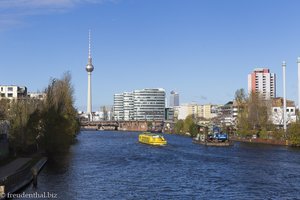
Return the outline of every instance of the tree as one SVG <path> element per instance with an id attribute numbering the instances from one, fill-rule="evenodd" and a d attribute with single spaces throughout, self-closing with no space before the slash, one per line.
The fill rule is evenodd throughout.
<path id="1" fill-rule="evenodd" d="M 71 84 L 71 76 L 69 73 L 65 73 L 62 79 L 53 79 L 46 90 L 46 102 L 45 100 L 43 111 L 41 115 L 42 117 L 42 124 L 41 128 L 43 139 L 43 146 L 47 153 L 51 155 L 57 152 L 62 152 L 67 151 L 74 140 L 80 128 L 76 110 L 73 105 L 73 88 Z"/>
<path id="2" fill-rule="evenodd" d="M 239 107 L 243 107 L 246 102 L 247 102 L 247 98 L 245 92 L 243 88 L 239 89 L 235 92 L 235 100 L 238 106 Z"/>
<path id="3" fill-rule="evenodd" d="M 175 125 L 175 132 L 183 134 L 190 133 L 192 137 L 196 136 L 198 132 L 198 125 L 194 122 L 193 115 L 188 115 L 185 120 L 178 120 Z"/>
<path id="4" fill-rule="evenodd" d="M 10 145 L 14 150 L 14 154 L 21 153 L 32 153 L 35 149 L 36 143 L 35 139 L 38 133 L 31 130 L 33 130 L 32 114 L 35 113 L 38 108 L 42 105 L 40 101 L 32 99 L 26 97 L 21 99 L 16 100 L 12 100 L 9 104 L 10 108 L 8 114 L 8 118 L 10 122 L 10 126 L 9 137 Z"/>
<path id="5" fill-rule="evenodd" d="M 250 126 L 249 128 L 248 115 L 249 115 L 248 102 L 249 100 L 245 93 L 244 89 L 240 89 L 235 92 L 235 101 L 237 106 L 238 112 L 237 123 L 237 127 L 238 133 L 242 135 L 243 136 L 245 136 L 250 133 L 249 132 Z"/>
<path id="6" fill-rule="evenodd" d="M 238 112 L 237 125 L 238 133 L 244 136 L 255 134 L 261 132 L 261 136 L 268 138 L 268 133 L 273 127 L 270 121 L 271 107 L 271 100 L 267 100 L 263 98 L 263 96 L 254 92 L 250 93 L 249 97 L 245 96 L 243 89 L 241 89 L 236 91 L 235 96 L 236 104 L 237 102 Z"/>
<path id="7" fill-rule="evenodd" d="M 289 142 L 292 146 L 298 146 L 299 148 L 300 144 L 300 123 L 292 123 L 288 128 L 287 130 Z"/>
<path id="8" fill-rule="evenodd" d="M 27 116 L 28 117 L 26 113 L 27 113 L 26 108 L 24 102 L 17 101 L 13 101 L 12 103 L 11 101 L 11 107 L 9 115 L 10 124 L 9 137 L 10 144 L 13 149 L 15 154 L 24 150 L 25 136 L 25 129 L 28 118 L 27 120 Z"/>
<path id="9" fill-rule="evenodd" d="M 25 133 L 26 137 L 26 145 L 29 150 L 34 151 L 38 150 L 39 142 L 40 144 L 41 132 L 42 118 L 40 109 L 38 107 L 34 112 L 29 115 L 29 118 L 27 124 Z"/>
<path id="10" fill-rule="evenodd" d="M 174 129 L 175 133 L 182 133 L 184 124 L 184 121 L 182 120 L 178 120 L 175 125 Z"/>
<path id="11" fill-rule="evenodd" d="M 249 108 L 249 114 L 248 119 L 250 124 L 250 128 L 255 131 L 265 130 L 265 132 L 268 128 L 269 124 L 271 124 L 270 120 L 271 104 L 271 100 L 267 100 L 263 98 L 260 94 L 257 94 L 253 92 L 250 95 L 248 104 Z"/>
<path id="12" fill-rule="evenodd" d="M 196 123 L 192 123 L 189 127 L 189 133 L 190 133 L 192 137 L 196 137 L 198 133 L 198 125 Z"/>
<path id="13" fill-rule="evenodd" d="M 191 127 L 194 123 L 192 114 L 191 116 L 190 114 L 189 117 L 188 115 L 184 121 L 183 130 L 186 134 L 186 132 L 190 132 L 190 125 Z"/>
<path id="14" fill-rule="evenodd" d="M 37 150 L 38 143 L 40 148 L 42 148 L 50 155 L 57 152 L 67 151 L 74 140 L 80 128 L 76 110 L 73 105 L 74 104 L 73 89 L 71 82 L 71 77 L 69 73 L 65 73 L 62 79 L 52 79 L 46 90 L 46 99 L 42 101 L 25 97 L 11 102 L 7 105 L 0 101 L 0 109 L 6 106 L 10 107 L 9 111 L 1 116 L 7 116 L 10 122 L 9 140 L 12 148 L 13 148 L 15 153 L 31 153 Z"/>
<path id="15" fill-rule="evenodd" d="M 0 102 L 0 120 L 7 119 L 8 117 L 9 104 L 9 100 L 7 99 L 1 99 Z"/>

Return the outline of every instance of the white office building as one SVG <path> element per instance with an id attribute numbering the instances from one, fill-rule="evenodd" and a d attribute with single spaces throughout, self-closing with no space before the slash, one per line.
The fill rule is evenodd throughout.
<path id="1" fill-rule="evenodd" d="M 283 113 L 283 98 L 279 97 L 277 98 L 272 99 L 272 104 L 271 120 L 274 125 L 283 126 L 284 122 Z M 289 100 L 287 100 L 286 113 L 286 123 L 289 124 L 295 122 L 297 118 L 296 111 L 295 103 L 293 101 Z"/>
<path id="2" fill-rule="evenodd" d="M 100 107 L 99 111 L 96 111 L 94 116 L 94 120 L 97 121 L 111 121 L 113 118 L 112 113 L 113 115 L 113 107 L 109 105 L 105 105 L 107 106 L 100 106 Z"/>
<path id="3" fill-rule="evenodd" d="M 173 108 L 175 106 L 179 106 L 179 94 L 177 92 L 173 91 L 172 92 L 171 90 L 170 95 L 169 107 Z"/>
<path id="4" fill-rule="evenodd" d="M 114 97 L 114 101 L 113 112 L 114 120 L 115 120 L 119 121 L 124 120 L 124 101 L 123 94 L 115 94 Z"/>
<path id="5" fill-rule="evenodd" d="M 4 99 L 3 98 L 12 100 L 14 99 L 18 99 L 22 98 L 27 97 L 27 87 L 23 86 L 9 85 L 0 85 L 0 99 Z"/>
<path id="6" fill-rule="evenodd" d="M 123 120 L 127 121 L 134 120 L 165 120 L 165 90 L 158 88 L 159 89 L 153 88 L 155 89 L 148 89 L 136 90 L 132 92 L 125 92 L 121 94 L 114 94 L 114 114 L 115 120 Z"/>
<path id="7" fill-rule="evenodd" d="M 134 100 L 134 119 L 137 120 L 164 120 L 165 116 L 165 90 L 160 88 L 158 89 L 150 89 L 136 90 L 133 92 Z"/>
<path id="8" fill-rule="evenodd" d="M 36 92 L 29 92 L 27 95 L 29 98 L 34 99 L 44 100 L 46 97 L 46 93 Z"/>
<path id="9" fill-rule="evenodd" d="M 133 93 L 131 92 L 124 92 L 123 95 L 123 107 L 124 119 L 125 121 L 129 121 L 134 119 L 134 108 Z"/>

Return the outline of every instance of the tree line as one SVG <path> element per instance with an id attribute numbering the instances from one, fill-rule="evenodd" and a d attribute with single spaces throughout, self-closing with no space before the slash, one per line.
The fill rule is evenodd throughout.
<path id="1" fill-rule="evenodd" d="M 274 125 L 272 119 L 272 99 L 265 99 L 262 95 L 255 93 L 250 93 L 249 96 L 246 95 L 244 89 L 238 89 L 235 94 L 235 100 L 238 111 L 237 123 L 236 128 L 236 132 L 239 136 L 246 137 L 251 136 L 255 134 L 259 137 L 265 139 L 288 140 L 290 145 L 296 146 L 300 146 L 300 124 L 298 119 L 295 123 L 290 123 L 287 128 L 286 133 L 282 128 L 277 125 Z"/>
<path id="2" fill-rule="evenodd" d="M 26 97 L 15 100 L 0 99 L 0 118 L 2 119 L 9 120 L 10 126 L 8 139 L 9 139 L 10 150 L 15 154 L 33 153 L 37 151 L 45 151 L 49 156 L 61 152 L 68 151 L 69 147 L 73 143 L 80 128 L 79 121 L 77 118 L 77 112 L 74 106 L 74 92 L 71 83 L 71 77 L 70 73 L 65 73 L 61 79 L 51 79 L 49 85 L 45 90 L 46 96 L 43 100 Z"/>

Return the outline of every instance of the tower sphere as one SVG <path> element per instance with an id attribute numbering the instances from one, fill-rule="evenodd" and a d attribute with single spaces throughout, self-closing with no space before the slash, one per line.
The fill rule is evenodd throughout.
<path id="1" fill-rule="evenodd" d="M 90 63 L 89 62 L 86 66 L 86 71 L 88 72 L 92 72 L 94 70 L 94 66 Z"/>

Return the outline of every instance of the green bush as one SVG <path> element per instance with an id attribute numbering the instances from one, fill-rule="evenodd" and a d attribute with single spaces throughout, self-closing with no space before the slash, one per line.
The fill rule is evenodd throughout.
<path id="1" fill-rule="evenodd" d="M 299 148 L 300 144 L 300 124 L 298 123 L 294 123 L 290 125 L 287 131 L 289 143 L 293 146 L 298 146 Z"/>
<path id="2" fill-rule="evenodd" d="M 175 133 L 183 134 L 190 133 L 192 137 L 195 137 L 197 135 L 198 131 L 198 125 L 194 122 L 193 117 L 192 115 L 188 115 L 185 120 L 178 120 L 175 125 Z"/>

